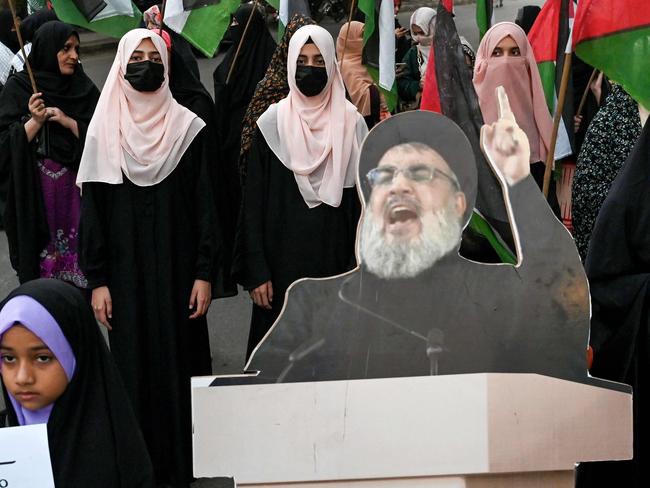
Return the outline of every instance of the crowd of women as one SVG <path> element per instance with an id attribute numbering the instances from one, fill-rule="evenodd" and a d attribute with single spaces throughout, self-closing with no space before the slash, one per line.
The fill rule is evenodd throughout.
<path id="1" fill-rule="evenodd" d="M 47 422 L 56 486 L 188 487 L 192 479 L 190 403 L 190 377 L 212 374 L 206 314 L 212 299 L 237 294 L 237 283 L 250 293 L 254 305 L 247 354 L 249 356 L 279 315 L 288 286 L 298 278 L 334 276 L 355 267 L 355 237 L 361 206 L 355 186 L 359 149 L 369 129 L 392 114 L 384 95 L 362 64 L 363 22 L 344 23 L 336 40 L 307 16 L 294 15 L 277 45 L 266 28 L 263 14 L 247 3 L 234 14 L 230 31 L 232 46 L 214 73 L 214 101 L 201 82 L 193 51 L 182 37 L 161 29 L 160 11 L 155 5 L 145 13 L 143 26 L 124 35 L 101 93 L 85 73 L 79 58 L 80 36 L 72 26 L 52 20 L 52 12 L 37 14 L 37 28 L 24 36 L 31 42 L 29 60 L 35 87 L 22 63 L 8 68 L 21 53 L 5 11 L 0 18 L 0 203 L 12 264 L 22 285 L 0 304 L 0 366 L 8 411 L 0 426 Z M 462 46 L 486 124 L 496 121 L 495 87 L 505 85 L 515 117 L 531 143 L 531 171 L 540 185 L 550 144 L 552 125 L 533 53 L 523 28 L 506 21 L 489 29 L 476 53 L 464 38 Z M 575 120 L 582 137 L 573 189 L 575 239 L 583 260 L 592 250 L 588 238 L 610 187 L 641 133 L 639 107 L 621 87 L 599 77 L 591 85 L 591 111 Z M 434 32 L 436 11 L 425 6 L 412 13 L 408 32 L 395 23 L 401 60 L 396 69 L 401 109 L 418 108 Z M 96 325 L 96 320 L 109 330 L 110 353 Z"/>

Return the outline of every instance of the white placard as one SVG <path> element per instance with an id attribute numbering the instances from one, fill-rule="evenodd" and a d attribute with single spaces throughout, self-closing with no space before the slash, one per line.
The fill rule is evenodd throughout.
<path id="1" fill-rule="evenodd" d="M 47 488 L 55 488 L 50 458 L 46 423 L 27 426 L 7 428 L 0 428 L 0 488 L 28 488 L 32 487 Z"/>

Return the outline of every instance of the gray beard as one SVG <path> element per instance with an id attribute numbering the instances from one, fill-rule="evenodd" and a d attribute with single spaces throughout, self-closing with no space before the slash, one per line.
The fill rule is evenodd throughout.
<path id="1" fill-rule="evenodd" d="M 424 217 L 420 217 L 422 224 L 422 231 L 420 236 L 408 241 L 394 240 L 388 243 L 381 229 L 382 220 L 377 218 L 367 206 L 362 224 L 360 247 L 360 253 L 361 261 L 371 273 L 383 279 L 412 278 L 431 267 L 444 256 L 457 247 L 461 237 L 462 228 L 455 210 L 453 201 L 446 208 Z"/>

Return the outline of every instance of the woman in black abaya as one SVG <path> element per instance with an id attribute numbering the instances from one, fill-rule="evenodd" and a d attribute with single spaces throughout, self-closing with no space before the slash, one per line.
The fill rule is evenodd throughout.
<path id="1" fill-rule="evenodd" d="M 211 159 L 205 139 L 213 136 L 205 131 L 205 121 L 174 100 L 169 89 L 167 48 L 159 35 L 145 29 L 134 29 L 122 38 L 91 124 L 77 182 L 83 189 L 81 229 L 81 264 L 93 290 L 92 301 L 97 319 L 110 329 L 111 351 L 121 372 L 150 452 L 158 485 L 187 488 L 192 480 L 190 377 L 212 373 L 206 315 L 211 298 L 219 242 L 210 168 Z"/>
<path id="2" fill-rule="evenodd" d="M 10 77 L 0 97 L 0 179 L 3 189 L 0 199 L 9 246 L 11 262 L 21 282 L 41 277 L 50 277 L 64 280 L 84 289 L 87 285 L 86 279 L 79 269 L 77 244 L 80 206 L 80 194 L 75 185 L 76 174 L 84 145 L 87 129 L 100 93 L 78 64 L 79 36 L 70 25 L 52 20 L 42 25 L 35 34 L 30 60 L 38 89 L 43 95 L 33 95 L 28 73 L 24 70 Z"/>
<path id="3" fill-rule="evenodd" d="M 598 216 L 591 238 L 586 261 L 592 304 L 590 343 L 594 352 L 593 365 L 590 371 L 593 376 L 632 385 L 634 396 L 633 408 L 634 420 L 634 458 L 630 461 L 583 463 L 578 468 L 577 487 L 592 488 L 619 486 L 628 488 L 647 487 L 650 482 L 650 449 L 649 445 L 650 433 L 648 392 L 650 377 L 650 194 L 650 125 L 646 124 L 641 136 L 611 187 Z"/>
<path id="4" fill-rule="evenodd" d="M 91 309 L 81 293 L 72 286 L 56 280 L 40 279 L 25 284 L 14 290 L 0 305 L 0 341 L 3 347 L 1 368 L 8 368 L 2 373 L 10 383 L 3 382 L 4 399 L 8 410 L 7 426 L 29 425 L 35 423 L 47 423 L 49 447 L 55 484 L 59 488 L 83 487 L 110 488 L 154 488 L 153 473 L 148 453 L 118 371 L 98 328 Z M 19 354 L 17 349 L 11 350 L 5 336 L 17 323 L 38 337 L 51 351 L 38 351 L 46 357 L 53 356 L 49 362 L 58 361 L 69 375 L 67 386 L 54 403 L 35 410 L 22 405 L 20 397 L 12 396 L 12 386 L 20 386 L 20 382 L 13 383 L 11 369 Z M 34 381 L 31 388 L 48 390 L 53 386 Z M 41 369 L 39 380 L 43 378 Z"/>
<path id="5" fill-rule="evenodd" d="M 242 124 L 246 110 L 252 98 L 258 83 L 264 76 L 276 46 L 275 42 L 267 29 L 263 15 L 254 5 L 246 4 L 239 7 L 233 17 L 233 22 L 230 28 L 230 35 L 233 41 L 223 60 L 215 70 L 213 76 L 214 82 L 215 108 L 217 127 L 217 138 L 221 145 L 222 162 L 228 169 L 229 187 L 238 188 L 238 164 L 241 145 Z M 245 36 L 242 40 L 245 27 L 252 14 L 252 17 Z M 232 195 L 236 201 L 240 200 L 241 194 Z M 236 53 L 241 41 L 241 46 L 236 58 Z M 227 78 L 232 67 L 232 72 L 229 79 Z"/>

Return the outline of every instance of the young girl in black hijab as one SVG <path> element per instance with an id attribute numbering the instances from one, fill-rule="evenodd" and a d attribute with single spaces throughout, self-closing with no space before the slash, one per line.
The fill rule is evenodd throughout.
<path id="1" fill-rule="evenodd" d="M 8 239 L 11 262 L 21 283 L 41 276 L 61 279 L 81 288 L 86 288 L 87 282 L 77 264 L 77 239 L 79 223 L 80 195 L 75 185 L 76 175 L 84 144 L 86 130 L 99 96 L 99 91 L 83 71 L 79 62 L 79 35 L 68 25 L 55 20 L 41 25 L 34 37 L 32 51 L 29 58 L 39 93 L 32 95 L 32 87 L 26 70 L 11 76 L 0 96 L 0 179 L 3 187 L 0 193 L 0 204 Z"/>
<path id="2" fill-rule="evenodd" d="M 13 291 L 0 305 L 0 370 L 8 416 L 0 427 L 47 423 L 49 446 L 55 484 L 58 488 L 84 487 L 109 488 L 153 488 L 153 472 L 147 451 L 118 372 L 97 326 L 91 309 L 80 292 L 72 286 L 57 280 L 39 279 L 25 284 Z"/>

